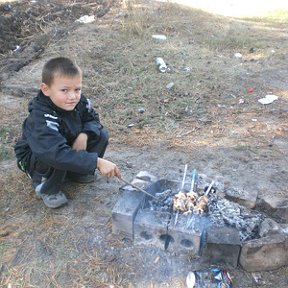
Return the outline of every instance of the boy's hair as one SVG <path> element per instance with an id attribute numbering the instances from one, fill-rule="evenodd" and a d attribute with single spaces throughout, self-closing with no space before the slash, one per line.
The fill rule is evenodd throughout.
<path id="1" fill-rule="evenodd" d="M 55 76 L 55 74 L 59 74 L 62 76 L 74 77 L 82 74 L 81 70 L 73 61 L 68 58 L 62 57 L 58 57 L 50 60 L 44 65 L 42 72 L 42 83 L 44 83 L 49 86 L 52 84 Z"/>

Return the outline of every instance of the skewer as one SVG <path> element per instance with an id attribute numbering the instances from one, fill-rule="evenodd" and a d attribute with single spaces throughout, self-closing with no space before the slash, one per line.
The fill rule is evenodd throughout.
<path id="1" fill-rule="evenodd" d="M 186 164 L 184 168 L 184 173 L 183 177 L 180 191 L 183 191 L 184 190 L 186 175 L 187 175 L 187 171 L 188 165 Z M 174 223 L 174 227 L 175 227 L 178 221 L 179 214 L 179 210 L 178 212 L 177 210 Z"/>
<path id="2" fill-rule="evenodd" d="M 178 221 L 179 214 L 179 210 L 178 212 L 177 210 L 174 223 L 174 227 L 175 227 Z"/>
<path id="3" fill-rule="evenodd" d="M 194 218 L 194 214 L 193 213 L 189 219 L 188 217 L 188 220 L 186 224 L 186 229 L 189 229 L 191 225 L 193 222 Z M 194 228 L 193 229 L 194 231 Z"/>
<path id="4" fill-rule="evenodd" d="M 183 191 L 184 190 L 185 182 L 187 171 L 188 165 L 186 164 L 184 168 L 184 173 L 181 186 L 181 191 Z"/>
<path id="5" fill-rule="evenodd" d="M 205 192 L 204 196 L 205 195 L 206 197 L 209 193 L 211 189 L 214 184 L 214 181 L 212 181 L 209 186 Z"/>
<path id="6" fill-rule="evenodd" d="M 156 197 L 153 195 L 149 193 L 143 189 L 127 181 L 122 178 L 119 178 L 121 181 L 128 185 L 129 185 L 139 191 L 144 193 L 149 196 L 157 200 L 158 200 L 157 197 Z"/>
<path id="7" fill-rule="evenodd" d="M 193 169 L 192 174 L 192 178 L 191 183 L 190 192 L 194 192 L 195 185 L 195 183 L 197 187 L 197 185 L 196 181 L 197 173 L 196 169 Z M 194 214 L 192 213 L 193 214 L 189 217 L 188 217 L 186 225 L 186 229 L 188 229 L 193 221 L 194 217 L 193 218 Z"/>
<path id="8" fill-rule="evenodd" d="M 194 192 L 194 188 L 196 179 L 196 175 L 197 175 L 196 169 L 193 169 L 192 175 L 192 179 L 191 184 L 190 192 Z"/>

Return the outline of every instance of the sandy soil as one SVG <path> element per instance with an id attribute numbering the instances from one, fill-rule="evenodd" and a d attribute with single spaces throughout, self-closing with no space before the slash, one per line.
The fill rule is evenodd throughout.
<path id="1" fill-rule="evenodd" d="M 288 131 L 287 120 L 288 103 L 287 60 L 287 24 L 257 23 L 207 14 L 198 10 L 186 9 L 170 4 L 146 2 L 133 6 L 103 1 L 101 5 L 86 1 L 77 15 L 72 12 L 74 5 L 49 1 L 54 13 L 41 3 L 35 11 L 26 2 L 21 11 L 34 11 L 36 27 L 23 13 L 27 26 L 26 35 L 7 15 L 16 10 L 3 12 L 19 33 L 16 37 L 12 38 L 0 57 L 1 69 L 1 151 L 7 151 L 7 157 L 1 162 L 0 243 L 0 287 L 185 287 L 185 277 L 190 270 L 203 268 L 198 259 L 154 248 L 136 246 L 126 239 L 120 239 L 111 232 L 111 213 L 122 185 L 117 179 L 106 179 L 100 176 L 95 183 L 87 185 L 66 184 L 63 189 L 69 199 L 69 204 L 61 209 L 49 210 L 35 196 L 29 181 L 16 167 L 12 149 L 27 112 L 26 105 L 38 89 L 42 65 L 51 57 L 65 55 L 77 60 L 84 72 L 84 93 L 90 96 L 99 112 L 103 123 L 110 130 L 111 140 L 106 157 L 119 165 L 124 178 L 132 180 L 137 173 L 144 170 L 160 178 L 181 179 L 185 164 L 225 184 L 251 191 L 257 190 L 259 197 L 269 194 L 280 194 L 288 197 L 287 182 L 288 173 L 287 166 Z M 278 270 L 261 272 L 261 287 L 287 287 L 287 266 Z M 236 288 L 256 287 L 255 274 L 228 267 Z M 100 13 L 93 23 L 81 25 L 73 21 L 93 8 L 93 14 Z M 155 57 L 163 56 L 171 69 L 171 73 L 161 74 L 155 65 Z M 268 94 L 278 95 L 279 99 L 265 107 L 257 101 Z M 169 40 L 164 43 L 152 42 L 151 34 L 166 34 Z M 174 81 L 175 87 L 169 92 L 165 85 Z M 242 58 L 235 57 L 235 53 L 242 53 Z M 17 44 L 22 49 L 13 52 Z M 246 92 L 249 87 L 253 87 L 253 92 Z M 144 108 L 145 113 L 139 113 L 139 108 Z"/>

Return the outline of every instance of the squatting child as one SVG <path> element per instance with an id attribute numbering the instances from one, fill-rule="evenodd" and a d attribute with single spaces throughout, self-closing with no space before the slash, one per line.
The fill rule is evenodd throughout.
<path id="1" fill-rule="evenodd" d="M 98 113 L 93 108 L 90 101 L 81 93 L 82 81 L 82 73 L 80 68 L 70 59 L 63 57 L 50 59 L 44 66 L 42 73 L 42 82 L 37 96 L 29 102 L 28 108 L 29 114 L 23 123 L 22 136 L 15 145 L 15 151 L 18 167 L 30 177 L 37 196 L 42 199 L 45 205 L 50 208 L 57 208 L 67 203 L 67 198 L 61 190 L 61 186 L 67 178 L 80 183 L 86 183 L 94 181 L 94 175 L 97 168 L 103 176 L 110 177 L 114 176 L 121 178 L 118 167 L 113 163 L 103 158 L 108 142 L 108 132 L 100 122 Z"/>

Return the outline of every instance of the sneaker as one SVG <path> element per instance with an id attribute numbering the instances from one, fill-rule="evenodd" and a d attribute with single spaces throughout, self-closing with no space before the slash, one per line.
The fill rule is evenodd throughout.
<path id="1" fill-rule="evenodd" d="M 60 191 L 60 192 L 56 194 L 52 194 L 50 195 L 42 193 L 41 196 L 44 203 L 48 208 L 57 208 L 61 206 L 62 206 L 68 202 L 68 201 L 64 193 Z"/>
<path id="2" fill-rule="evenodd" d="M 41 189 L 44 183 L 43 181 L 41 184 L 37 185 L 36 189 L 35 187 L 36 198 L 38 199 L 42 199 L 45 205 L 50 208 L 57 208 L 67 203 L 68 201 L 64 193 L 60 191 L 60 193 L 48 195 L 50 194 L 41 193 Z"/>
<path id="3" fill-rule="evenodd" d="M 38 199 L 42 199 L 42 195 L 41 190 L 42 187 L 45 182 L 41 182 L 43 183 L 38 184 L 35 189 L 36 197 Z"/>

